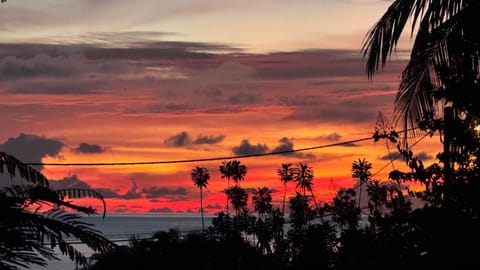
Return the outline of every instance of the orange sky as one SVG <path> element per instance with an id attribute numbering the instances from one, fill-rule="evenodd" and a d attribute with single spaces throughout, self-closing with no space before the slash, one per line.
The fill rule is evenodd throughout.
<path id="1" fill-rule="evenodd" d="M 384 71 L 370 82 L 366 76 L 360 52 L 362 38 L 387 5 L 384 1 L 309 1 L 241 1 L 188 1 L 189 5 L 181 5 L 174 1 L 143 1 L 133 8 L 130 1 L 84 1 L 56 0 L 40 5 L 35 1 L 10 1 L 0 7 L 3 24 L 0 48 L 0 126 L 0 150 L 12 153 L 25 162 L 85 163 L 155 161 L 212 158 L 318 146 L 372 136 L 379 111 L 391 118 L 400 71 L 405 64 L 405 51 L 400 50 Z M 217 171 L 221 161 L 209 162 L 109 167 L 49 166 L 40 169 L 52 182 L 54 187 L 89 187 L 104 193 L 111 212 L 137 212 L 198 211 L 198 191 L 192 184 L 189 171 L 196 166 L 205 166 L 210 170 L 211 180 L 204 197 L 207 211 L 214 213 L 224 208 L 225 196 L 221 191 L 227 186 Z M 295 154 L 240 159 L 250 170 L 242 186 L 249 189 L 265 186 L 275 189 L 274 202 L 281 203 L 283 189 L 276 173 L 281 163 L 307 162 L 315 171 L 314 188 L 319 199 L 327 200 L 337 186 L 350 186 L 353 182 L 350 173 L 351 163 L 358 158 L 365 158 L 373 163 L 374 173 L 387 163 L 385 144 L 368 141 L 350 145 L 307 151 Z M 432 161 L 439 147 L 438 137 L 423 140 L 414 150 L 428 163 Z M 391 165 L 374 176 L 385 179 Z M 292 184 L 288 192 L 295 192 Z"/>

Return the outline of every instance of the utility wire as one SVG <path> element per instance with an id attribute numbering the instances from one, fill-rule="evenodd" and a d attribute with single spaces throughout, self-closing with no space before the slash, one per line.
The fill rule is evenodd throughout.
<path id="1" fill-rule="evenodd" d="M 208 158 L 192 159 L 169 160 L 159 161 L 149 161 L 127 162 L 111 162 L 89 163 L 43 163 L 39 162 L 35 163 L 25 163 L 26 165 L 35 166 L 124 166 L 143 165 L 166 164 L 186 163 L 201 162 L 212 161 L 225 160 L 247 158 L 267 156 L 276 155 L 286 154 L 319 149 L 332 147 L 346 145 L 350 144 L 369 140 L 373 139 L 373 136 L 368 137 L 335 143 L 323 145 L 309 147 L 289 150 L 268 152 L 269 153 L 262 153 L 242 155 L 229 156 Z M 408 129 L 398 132 L 401 133 L 417 129 L 417 127 L 412 128 Z"/>
<path id="2" fill-rule="evenodd" d="M 372 178 L 373 177 L 379 173 L 387 167 L 396 160 L 402 156 L 401 152 L 400 154 L 399 152 L 393 159 L 387 163 L 377 171 L 376 172 L 372 174 Z M 429 135 L 429 133 L 425 133 L 421 138 L 416 141 L 410 146 L 409 145 L 408 150 L 410 150 L 412 148 Z"/>
<path id="3" fill-rule="evenodd" d="M 224 160 L 246 158 L 256 157 L 285 154 L 298 152 L 318 149 L 345 145 L 364 141 L 373 139 L 370 137 L 366 137 L 359 139 L 353 140 L 330 144 L 310 147 L 289 150 L 279 151 L 264 153 L 230 156 L 208 158 L 194 159 L 169 160 L 159 161 L 151 161 L 129 162 L 113 162 L 91 163 L 24 163 L 27 165 L 33 166 L 37 165 L 50 166 L 120 166 L 141 165 L 164 164 L 187 163 Z"/>

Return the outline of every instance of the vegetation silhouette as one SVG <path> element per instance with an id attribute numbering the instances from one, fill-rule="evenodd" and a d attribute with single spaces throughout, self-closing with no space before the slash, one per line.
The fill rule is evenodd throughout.
<path id="1" fill-rule="evenodd" d="M 359 209 L 361 207 L 362 187 L 363 185 L 369 181 L 372 175 L 371 171 L 372 165 L 372 164 L 368 162 L 367 162 L 364 157 L 363 159 L 359 159 L 353 162 L 352 167 L 352 177 L 356 178 L 358 179 L 359 187 L 358 185 L 359 192 L 358 205 Z"/>
<path id="2" fill-rule="evenodd" d="M 301 190 L 302 191 L 304 196 L 306 196 L 306 191 L 310 192 L 313 201 L 317 209 L 319 208 L 317 203 L 315 197 L 313 190 L 313 186 L 314 172 L 312 168 L 306 163 L 298 163 L 293 172 L 293 181 L 296 182 L 296 188 Z"/>
<path id="3" fill-rule="evenodd" d="M 282 165 L 281 163 L 281 168 L 277 170 L 277 175 L 279 176 L 281 181 L 284 186 L 284 191 L 282 208 L 282 212 L 285 213 L 285 204 L 286 200 L 287 186 L 288 182 L 294 181 L 293 180 L 294 170 L 295 169 L 290 166 L 293 164 L 289 163 L 283 163 Z"/>
<path id="4" fill-rule="evenodd" d="M 228 190 L 230 190 L 230 179 L 234 180 L 235 184 L 239 185 L 238 184 L 239 182 L 244 179 L 247 172 L 247 169 L 245 165 L 241 164 L 241 162 L 237 160 L 230 160 L 228 161 L 223 161 L 221 165 L 219 166 L 219 170 L 222 176 L 221 177 L 222 179 L 226 178 L 227 180 L 227 187 L 226 192 L 227 196 L 226 205 L 226 213 L 229 214 L 228 208 L 229 204 Z"/>
<path id="5" fill-rule="evenodd" d="M 341 187 L 331 202 L 320 205 L 316 202 L 313 190 L 313 168 L 301 163 L 291 174 L 299 191 L 289 200 L 288 231 L 284 235 L 285 190 L 283 212 L 270 205 L 270 193 L 267 187 L 259 188 L 253 197 L 258 217 L 250 213 L 248 206 L 248 194 L 238 183 L 246 176 L 247 168 L 237 160 L 223 162 L 219 169 L 223 178 L 227 178 L 227 198 L 226 213 L 218 213 L 208 230 L 201 234 L 181 235 L 178 231 L 158 232 L 150 239 L 131 239 L 128 246 L 115 247 L 72 214 L 55 208 L 45 214 L 30 210 L 37 204 L 57 205 L 89 214 L 94 213 L 91 208 L 74 205 L 63 199 L 63 194 L 72 194 L 68 191 L 57 192 L 49 189 L 46 178 L 5 153 L 0 153 L 0 170 L 14 176 L 16 172 L 34 186 L 14 186 L 0 190 L 0 205 L 6 215 L 1 219 L 0 260 L 2 268 L 13 269 L 24 264 L 42 264 L 54 255 L 42 245 L 44 236 L 77 262 L 84 263 L 85 259 L 52 230 L 74 235 L 103 253 L 96 255 L 86 269 L 149 269 L 160 262 L 164 268 L 227 269 L 437 269 L 480 269 L 476 246 L 480 241 L 480 139 L 476 129 L 480 121 L 479 91 L 480 43 L 480 2 L 475 0 L 453 1 L 395 0 L 366 37 L 363 48 L 368 76 L 372 76 L 382 66 L 393 51 L 408 20 L 413 20 L 412 32 L 416 33 L 410 60 L 402 74 L 400 87 L 395 103 L 396 121 L 406 128 L 419 126 L 423 131 L 432 134 L 439 131 L 444 137 L 444 151 L 438 155 L 438 162 L 428 166 L 409 149 L 406 137 L 396 145 L 405 160 L 408 170 L 404 172 L 394 168 L 386 180 L 371 179 L 371 165 L 365 158 L 352 162 L 352 176 L 358 178 L 360 184 L 359 203 L 361 199 L 361 185 L 365 184 L 368 196 L 367 218 L 362 220 L 360 205 L 356 200 L 356 190 Z M 397 143 L 398 134 L 377 129 L 374 134 L 374 141 L 384 140 Z M 283 166 L 277 173 L 286 187 L 290 166 Z M 407 184 L 413 181 L 422 184 L 422 190 L 410 190 Z M 73 195 L 99 197 L 92 191 L 79 191 Z M 229 199 L 235 209 L 235 216 L 231 217 L 228 212 Z M 251 239 L 252 234 L 259 238 L 257 243 Z M 230 187 L 230 179 L 235 180 L 235 186 Z"/>
<path id="6" fill-rule="evenodd" d="M 203 188 L 206 188 L 208 185 L 208 180 L 210 179 L 210 175 L 207 168 L 198 166 L 193 169 L 192 168 L 191 176 L 192 180 L 197 187 L 199 188 L 200 192 L 200 208 L 202 223 L 202 231 L 205 231 L 204 219 L 203 198 Z"/>
<path id="7" fill-rule="evenodd" d="M 480 241 L 480 142 L 478 128 L 480 113 L 479 79 L 480 55 L 479 1 L 450 1 L 396 0 L 367 35 L 363 47 L 363 54 L 367 58 L 366 69 L 369 77 L 386 64 L 387 59 L 394 50 L 408 19 L 413 21 L 412 33 L 416 34 L 409 62 L 402 74 L 399 91 L 395 103 L 396 123 L 402 125 L 405 130 L 418 127 L 428 134 L 441 133 L 445 149 L 437 157 L 438 161 L 428 166 L 408 148 L 407 134 L 401 141 L 398 134 L 388 128 L 383 120 L 377 124 L 373 137 L 374 143 L 384 139 L 388 143 L 395 143 L 408 168 L 405 172 L 394 167 L 386 179 L 372 179 L 371 163 L 364 159 L 355 160 L 351 166 L 352 177 L 358 178 L 360 186 L 359 195 L 354 189 L 340 188 L 331 202 L 311 205 L 315 197 L 306 195 L 307 191 L 313 194 L 313 170 L 306 164 L 300 164 L 291 174 L 291 179 L 296 182 L 297 194 L 289 200 L 288 226 L 275 233 L 284 237 L 271 237 L 274 225 L 267 220 L 277 216 L 280 224 L 283 211 L 260 207 L 260 191 L 255 194 L 255 208 L 259 213 L 256 219 L 242 203 L 242 214 L 232 218 L 227 214 L 219 213 L 203 238 L 217 244 L 230 245 L 235 255 L 230 269 L 242 269 L 244 260 L 252 263 L 252 269 L 437 269 L 480 269 L 476 246 Z M 276 172 L 285 186 L 284 197 L 286 201 L 286 186 L 290 179 L 290 165 L 286 163 Z M 366 185 L 368 201 L 364 217 L 360 208 L 362 185 Z M 421 189 L 410 190 L 409 185 L 412 181 L 421 184 Z M 251 234 L 258 236 L 258 244 L 250 239 Z M 248 230 L 243 230 L 239 224 L 247 224 Z M 241 216 L 245 223 L 235 222 Z M 239 250 L 246 252 L 238 258 Z"/>
<path id="8" fill-rule="evenodd" d="M 83 222 L 79 213 L 90 215 L 96 214 L 96 210 L 91 207 L 86 207 L 72 203 L 68 198 L 79 198 L 88 197 L 98 199 L 104 203 L 102 195 L 93 190 L 85 189 L 74 189 L 52 190 L 46 177 L 31 167 L 26 165 L 11 155 L 0 152 L 0 174 L 6 174 L 12 179 L 12 183 L 3 183 L 0 189 L 0 208 L 1 212 L 0 219 L 0 269 L 17 269 L 21 267 L 27 268 L 31 265 L 45 266 L 48 260 L 59 259 L 52 248 L 57 247 L 62 254 L 66 255 L 78 265 L 87 265 L 87 258 L 68 241 L 67 237 L 73 237 L 83 242 L 93 250 L 101 253 L 113 250 L 116 245 L 106 238 L 90 224 Z"/>

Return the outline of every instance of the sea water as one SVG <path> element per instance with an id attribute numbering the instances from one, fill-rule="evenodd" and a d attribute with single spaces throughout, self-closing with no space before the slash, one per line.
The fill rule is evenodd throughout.
<path id="1" fill-rule="evenodd" d="M 182 233 L 202 231 L 202 224 L 200 214 L 186 213 L 155 213 L 153 214 L 108 214 L 104 219 L 100 216 L 89 216 L 81 218 L 83 221 L 94 225 L 94 228 L 102 232 L 102 235 L 113 241 L 120 245 L 127 245 L 130 237 L 135 236 L 139 238 L 147 238 L 157 231 L 167 231 L 174 228 Z M 35 269 L 62 270 L 75 269 L 75 265 L 67 256 L 59 254 L 59 261 L 50 261 L 45 268 L 40 266 L 32 266 L 28 269 Z M 72 239 L 75 248 L 88 257 L 92 255 L 93 251 L 84 244 L 77 243 Z M 205 215 L 205 227 L 210 226 L 213 215 Z"/>

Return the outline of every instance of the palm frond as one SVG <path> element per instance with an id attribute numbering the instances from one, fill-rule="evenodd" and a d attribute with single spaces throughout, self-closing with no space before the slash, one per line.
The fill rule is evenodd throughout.
<path id="1" fill-rule="evenodd" d="M 97 199 L 101 201 L 103 205 L 103 218 L 105 217 L 106 213 L 106 204 L 104 198 L 102 194 L 94 190 L 88 189 L 62 189 L 54 191 L 62 198 L 62 201 L 64 197 L 74 198 L 92 198 Z M 86 207 L 82 207 L 68 203 L 67 203 L 63 205 L 65 205 L 69 207 L 88 214 L 92 214 L 95 212 L 91 212 L 92 208 Z"/>
<path id="2" fill-rule="evenodd" d="M 468 56 L 464 42 L 465 38 L 461 35 L 466 32 L 462 29 L 471 25 L 472 9 L 454 10 L 446 15 L 439 11 L 438 5 L 431 5 L 427 11 L 425 17 L 420 24 L 419 30 L 412 51 L 410 61 L 402 74 L 401 83 L 397 97 L 395 101 L 396 121 L 402 121 L 403 129 L 407 129 L 415 126 L 416 121 L 420 120 L 428 113 L 435 113 L 437 104 L 434 92 L 437 89 L 442 89 L 445 85 L 444 69 L 449 68 L 456 63 L 452 60 L 460 58 L 464 61 L 470 57 L 472 63 L 470 64 L 474 69 L 478 69 L 478 64 L 479 46 L 470 50 L 472 55 Z M 448 17 L 448 20 L 440 20 L 438 16 Z M 434 20 L 436 27 L 432 29 L 432 24 L 431 20 Z M 459 9 L 458 4 L 453 8 Z"/>
<path id="3" fill-rule="evenodd" d="M 363 42 L 362 48 L 363 56 L 367 57 L 366 70 L 370 78 L 380 67 L 384 67 L 388 58 L 395 49 L 406 24 L 410 18 L 412 19 L 411 36 L 413 36 L 417 27 L 422 28 L 421 24 L 428 33 L 452 18 L 465 9 L 468 5 L 472 5 L 476 1 L 454 0 L 438 0 L 434 1 L 428 0 L 395 0 L 389 7 L 381 18 L 367 34 Z M 416 37 L 414 43 L 418 43 Z"/>
<path id="4" fill-rule="evenodd" d="M 369 77 L 373 76 L 380 66 L 384 67 L 387 59 L 395 48 L 406 23 L 412 12 L 415 7 L 416 0 L 395 0 L 390 6 L 385 13 L 372 29 L 369 32 L 364 39 L 362 48 L 363 56 L 367 58 L 366 70 Z"/>
<path id="5" fill-rule="evenodd" d="M 92 227 L 93 225 L 82 221 L 80 216 L 76 214 L 67 212 L 57 209 L 44 213 L 38 213 L 24 212 L 18 217 L 25 222 L 25 230 L 35 232 L 37 236 L 37 242 L 43 243 L 47 239 L 50 243 L 50 248 L 58 247 L 62 253 L 68 256 L 74 261 L 83 265 L 87 262 L 85 256 L 77 250 L 65 240 L 65 237 L 73 237 L 79 240 L 96 252 L 105 252 L 110 251 L 117 246 L 106 238 L 101 235 L 100 232 Z"/>
<path id="6" fill-rule="evenodd" d="M 6 167 L 6 171 L 12 178 L 16 176 L 18 170 L 18 175 L 23 179 L 33 184 L 44 186 L 48 187 L 49 185 L 47 178 L 42 174 L 33 168 L 25 164 L 13 156 L 3 152 L 0 152 L 0 173 L 4 173 Z"/>

